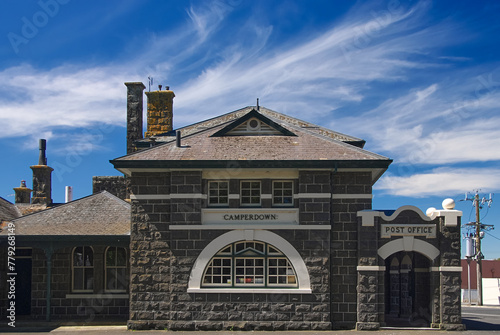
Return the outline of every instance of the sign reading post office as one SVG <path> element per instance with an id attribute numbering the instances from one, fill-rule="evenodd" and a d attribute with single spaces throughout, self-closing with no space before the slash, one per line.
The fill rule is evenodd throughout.
<path id="1" fill-rule="evenodd" d="M 424 236 L 427 238 L 436 238 L 436 226 L 433 224 L 404 225 L 395 224 L 381 224 L 381 238 L 389 238 L 393 236 Z"/>

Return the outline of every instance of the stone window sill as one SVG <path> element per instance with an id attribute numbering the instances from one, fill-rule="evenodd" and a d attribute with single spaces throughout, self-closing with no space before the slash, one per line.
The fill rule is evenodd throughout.
<path id="1" fill-rule="evenodd" d="M 127 299 L 129 298 L 129 294 L 124 293 L 124 294 L 111 293 L 95 294 L 84 294 L 86 293 L 80 294 L 75 294 L 77 293 L 73 294 L 66 294 L 65 298 L 68 299 Z"/>
<path id="2" fill-rule="evenodd" d="M 278 294 L 311 294 L 313 290 L 309 289 L 283 289 L 261 288 L 254 288 L 250 289 L 250 288 L 246 289 L 242 288 L 191 288 L 186 291 L 189 293 L 255 293 Z"/>

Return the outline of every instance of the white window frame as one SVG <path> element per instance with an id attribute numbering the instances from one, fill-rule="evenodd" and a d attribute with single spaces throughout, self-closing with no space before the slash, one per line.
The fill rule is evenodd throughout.
<path id="1" fill-rule="evenodd" d="M 104 285 L 105 283 L 105 288 L 104 288 L 106 292 L 119 293 L 127 292 L 128 286 L 127 284 L 124 289 L 109 289 L 107 283 L 108 285 L 108 269 L 115 269 L 113 270 L 121 269 L 125 269 L 125 273 L 127 274 L 128 262 L 128 253 L 127 248 L 118 246 L 108 246 L 105 251 L 104 255 L 105 263 L 105 267 L 104 269 L 105 273 L 104 277 L 105 277 Z M 112 248 L 114 248 L 117 250 L 122 248 L 125 252 L 125 264 L 124 266 L 114 265 L 108 265 L 108 260 L 107 255 L 108 251 Z M 116 271 L 115 280 L 118 280 L 118 271 Z M 115 258 L 115 265 L 117 260 Z M 128 279 L 127 277 L 127 281 L 128 283 Z"/>
<path id="2" fill-rule="evenodd" d="M 273 180 L 272 183 L 272 198 L 273 206 L 280 207 L 293 207 L 294 205 L 294 200 L 293 196 L 294 192 L 294 181 L 292 180 Z M 291 196 L 290 194 L 291 202 L 289 203 L 283 203 L 285 202 L 279 203 L 275 203 L 275 189 L 276 191 L 275 183 L 285 183 L 288 182 L 292 184 L 291 187 Z M 283 191 L 286 189 L 283 187 L 280 188 L 281 192 L 281 198 L 283 201 L 285 197 L 289 197 L 283 195 Z"/>
<path id="3" fill-rule="evenodd" d="M 94 255 L 94 251 L 92 246 L 85 245 L 81 245 L 73 248 L 71 255 L 72 259 L 71 260 L 71 271 L 72 276 L 71 281 L 72 292 L 79 292 L 86 293 L 94 291 L 95 275 L 96 275 L 95 271 L 94 262 L 95 262 Z M 75 269 L 83 269 L 82 273 L 83 279 L 83 283 L 85 280 L 85 276 L 86 270 L 92 269 L 92 287 L 87 289 L 75 289 Z M 75 265 L 75 252 L 78 248 L 82 248 L 82 257 L 83 265 Z M 86 259 L 85 248 L 89 248 L 92 253 L 92 266 L 85 265 Z M 86 286 L 85 284 L 84 282 L 84 286 Z"/>
<path id="4" fill-rule="evenodd" d="M 260 230 L 232 230 L 216 238 L 204 248 L 196 260 L 191 272 L 189 279 L 187 293 L 261 293 L 278 294 L 282 293 L 287 294 L 308 294 L 312 293 L 311 284 L 308 270 L 303 259 L 295 248 L 285 239 L 273 232 L 259 229 Z M 245 240 L 246 241 L 255 241 L 268 243 L 276 248 L 288 259 L 295 270 L 299 287 L 293 288 L 265 287 L 201 287 L 204 271 L 210 261 L 221 249 L 221 245 L 226 246 L 232 243 Z"/>
<path id="5" fill-rule="evenodd" d="M 212 181 L 208 181 L 207 190 L 208 205 L 211 207 L 217 207 L 221 206 L 221 207 L 225 206 L 229 206 L 229 182 L 226 180 L 210 180 Z M 226 197 L 228 202 L 222 203 L 220 201 L 217 203 L 211 203 L 211 198 L 212 198 L 210 194 L 211 188 L 211 184 L 215 184 L 216 182 L 217 184 L 224 183 L 227 185 L 227 195 Z M 219 201 L 221 197 L 220 194 L 220 186 L 219 184 L 216 190 L 217 190 L 217 198 Z"/>
<path id="6" fill-rule="evenodd" d="M 241 180 L 240 183 L 240 205 L 244 207 L 261 206 L 262 202 L 262 184 L 261 180 Z M 243 183 L 257 183 L 259 184 L 259 189 L 258 187 L 259 193 L 259 201 L 258 203 L 254 203 L 250 202 L 250 203 L 243 202 L 245 197 L 249 197 L 251 202 L 252 197 L 253 197 L 251 193 L 252 193 L 253 190 L 257 190 L 250 185 L 250 188 L 245 188 L 243 187 Z M 244 188 L 246 190 L 250 190 L 250 195 L 248 196 L 244 196 L 243 193 Z"/>

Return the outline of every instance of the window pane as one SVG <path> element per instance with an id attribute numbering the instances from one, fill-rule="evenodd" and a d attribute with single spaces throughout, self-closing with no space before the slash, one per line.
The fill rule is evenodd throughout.
<path id="1" fill-rule="evenodd" d="M 73 286 L 74 290 L 82 290 L 84 289 L 83 282 L 83 269 L 81 268 L 75 268 L 74 271 Z"/>
<path id="2" fill-rule="evenodd" d="M 117 250 L 116 255 L 117 253 L 117 258 L 116 265 L 119 266 L 126 266 L 127 257 L 126 256 L 126 250 L 127 249 L 119 247 L 121 248 L 117 248 Z"/>
<path id="3" fill-rule="evenodd" d="M 128 281 L 127 270 L 126 268 L 121 268 L 117 269 L 117 282 L 116 289 L 121 290 L 126 290 L 128 285 Z"/>
<path id="4" fill-rule="evenodd" d="M 88 268 L 84 269 L 84 288 L 87 289 L 93 289 L 93 268 Z"/>
<path id="5" fill-rule="evenodd" d="M 106 288 L 109 290 L 115 290 L 116 288 L 117 277 L 116 274 L 116 269 L 112 268 L 111 269 L 107 269 L 106 275 L 107 285 L 106 283 Z"/>

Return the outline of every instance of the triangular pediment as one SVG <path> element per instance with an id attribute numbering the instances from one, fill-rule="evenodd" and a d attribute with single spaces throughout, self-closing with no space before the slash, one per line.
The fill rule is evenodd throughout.
<path id="1" fill-rule="evenodd" d="M 251 111 L 228 125 L 212 135 L 212 137 L 233 136 L 295 136 L 297 135 L 283 127 L 257 111 L 257 110 L 253 109 Z"/>

